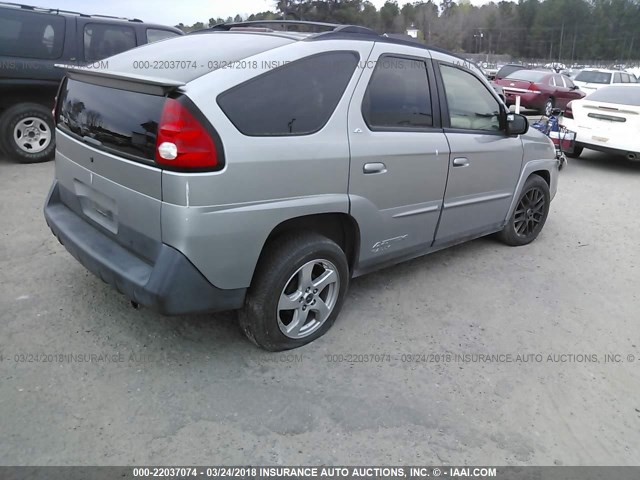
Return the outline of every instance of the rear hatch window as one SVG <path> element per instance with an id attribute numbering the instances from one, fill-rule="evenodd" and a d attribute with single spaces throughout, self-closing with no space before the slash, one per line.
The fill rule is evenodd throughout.
<path id="1" fill-rule="evenodd" d="M 575 81 L 585 82 L 586 83 L 607 84 L 611 83 L 611 75 L 610 73 L 594 71 L 583 71 L 575 77 Z"/>
<path id="2" fill-rule="evenodd" d="M 65 131 L 97 145 L 106 150 L 152 162 L 154 158 L 158 124 L 166 97 L 94 85 L 67 78 L 61 92 L 58 105 L 57 126 Z"/>

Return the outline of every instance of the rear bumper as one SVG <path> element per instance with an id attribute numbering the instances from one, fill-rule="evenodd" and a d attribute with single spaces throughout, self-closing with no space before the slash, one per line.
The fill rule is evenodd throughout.
<path id="1" fill-rule="evenodd" d="M 593 143 L 576 140 L 575 145 L 581 147 L 597 151 L 614 155 L 623 155 L 625 156 L 634 155 L 640 159 L 640 149 L 637 151 L 631 149 L 611 147 L 602 145 L 597 143 Z"/>
<path id="2" fill-rule="evenodd" d="M 70 253 L 86 268 L 107 283 L 114 287 L 134 302 L 167 315 L 202 313 L 236 309 L 242 307 L 247 289 L 220 289 L 211 284 L 184 255 L 168 245 L 162 244 L 158 245 L 158 253 L 153 263 L 141 258 L 125 248 L 80 217 L 60 201 L 60 188 L 56 180 L 48 196 L 44 210 L 45 218 L 53 233 Z"/>
<path id="3" fill-rule="evenodd" d="M 521 100 L 520 101 L 521 106 L 525 108 L 540 110 L 545 106 L 546 101 L 548 97 L 541 94 L 511 91 L 505 88 L 503 89 L 505 96 L 505 101 L 508 106 L 515 105 L 516 101 L 516 96 L 520 96 Z"/>

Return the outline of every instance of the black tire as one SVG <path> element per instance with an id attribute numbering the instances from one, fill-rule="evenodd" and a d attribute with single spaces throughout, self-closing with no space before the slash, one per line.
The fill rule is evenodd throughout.
<path id="1" fill-rule="evenodd" d="M 572 158 L 579 158 L 583 151 L 583 147 L 581 146 L 575 146 L 573 150 L 573 152 L 565 152 L 566 156 Z"/>
<path id="2" fill-rule="evenodd" d="M 246 299 L 244 309 L 239 312 L 239 324 L 246 336 L 258 346 L 271 351 L 281 351 L 300 347 L 324 335 L 333 324 L 341 309 L 348 288 L 349 276 L 349 268 L 345 254 L 335 242 L 323 236 L 313 233 L 302 233 L 287 237 L 281 236 L 267 246 L 262 256 Z M 334 265 L 339 281 L 332 291 L 333 306 L 325 320 L 318 323 L 317 329 L 302 338 L 291 338 L 283 333 L 282 328 L 286 329 L 281 314 L 284 310 L 279 310 L 279 300 L 294 279 L 299 279 L 295 272 L 317 259 L 323 259 Z M 316 319 L 307 317 L 305 325 L 310 325 Z M 291 324 L 295 321 L 295 311 L 290 309 L 292 316 Z M 322 292 L 318 292 L 318 298 L 330 287 L 323 287 Z M 300 300 L 302 306 L 309 299 Z M 311 306 L 306 314 L 311 315 Z M 297 289 L 292 295 L 296 294 L 301 289 Z"/>
<path id="3" fill-rule="evenodd" d="M 543 108 L 541 113 L 547 117 L 551 115 L 551 111 L 553 110 L 555 103 L 553 98 L 548 98 Z"/>
<path id="4" fill-rule="evenodd" d="M 513 213 L 502 231 L 498 233 L 498 238 L 507 245 L 514 246 L 520 246 L 528 244 L 537 238 L 545 223 L 548 215 L 550 204 L 550 196 L 549 187 L 545 180 L 536 174 L 532 174 L 527 180 L 518 199 Z"/>
<path id="5" fill-rule="evenodd" d="M 45 107 L 41 105 L 33 103 L 22 103 L 11 107 L 5 111 L 0 119 L 0 142 L 2 148 L 11 159 L 21 163 L 36 163 L 48 161 L 53 159 L 55 151 L 55 131 L 53 119 L 50 111 Z M 37 135 L 43 132 L 43 128 L 48 129 L 48 140 L 42 139 L 42 145 L 38 145 L 37 148 L 44 146 L 45 148 L 35 153 L 30 153 L 26 147 L 22 147 L 15 141 L 14 134 L 17 126 L 25 119 L 36 119 L 33 122 L 33 128 L 38 130 Z M 38 128 L 37 123 L 37 119 L 41 120 L 40 124 L 42 128 Z"/>

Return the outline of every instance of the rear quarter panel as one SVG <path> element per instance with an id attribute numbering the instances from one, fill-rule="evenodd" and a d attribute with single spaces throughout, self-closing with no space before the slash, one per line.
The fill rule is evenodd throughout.
<path id="1" fill-rule="evenodd" d="M 257 68 L 227 69 L 217 70 L 190 83 L 185 88 L 185 92 L 218 131 L 224 145 L 225 165 L 223 170 L 212 173 L 186 174 L 164 171 L 162 175 L 163 206 L 162 211 L 162 241 L 179 250 L 187 256 L 213 284 L 220 288 L 240 288 L 248 286 L 264 244 L 272 230 L 279 224 L 288 219 L 319 213 L 348 213 L 349 149 L 347 131 L 347 114 L 349 102 L 361 71 L 357 67 L 330 121 L 318 132 L 310 135 L 279 137 L 251 137 L 241 134 L 215 102 L 219 94 L 236 85 L 270 70 L 267 62 L 283 63 L 332 49 L 357 51 L 361 60 L 366 60 L 372 47 L 370 42 L 354 42 L 350 45 L 329 40 L 314 42 L 298 42 L 245 59 L 257 63 Z"/>

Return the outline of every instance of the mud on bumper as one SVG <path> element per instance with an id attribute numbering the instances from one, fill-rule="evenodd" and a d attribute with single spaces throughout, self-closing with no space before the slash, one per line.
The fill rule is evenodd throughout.
<path id="1" fill-rule="evenodd" d="M 246 289 L 220 289 L 211 284 L 183 254 L 173 248 L 163 244 L 158 247 L 158 254 L 153 263 L 139 257 L 122 246 L 76 214 L 61 201 L 58 182 L 54 182 L 44 207 L 44 216 L 51 230 L 68 252 L 90 271 L 134 302 L 166 315 L 174 315 L 213 312 L 240 308 L 244 301 Z"/>

